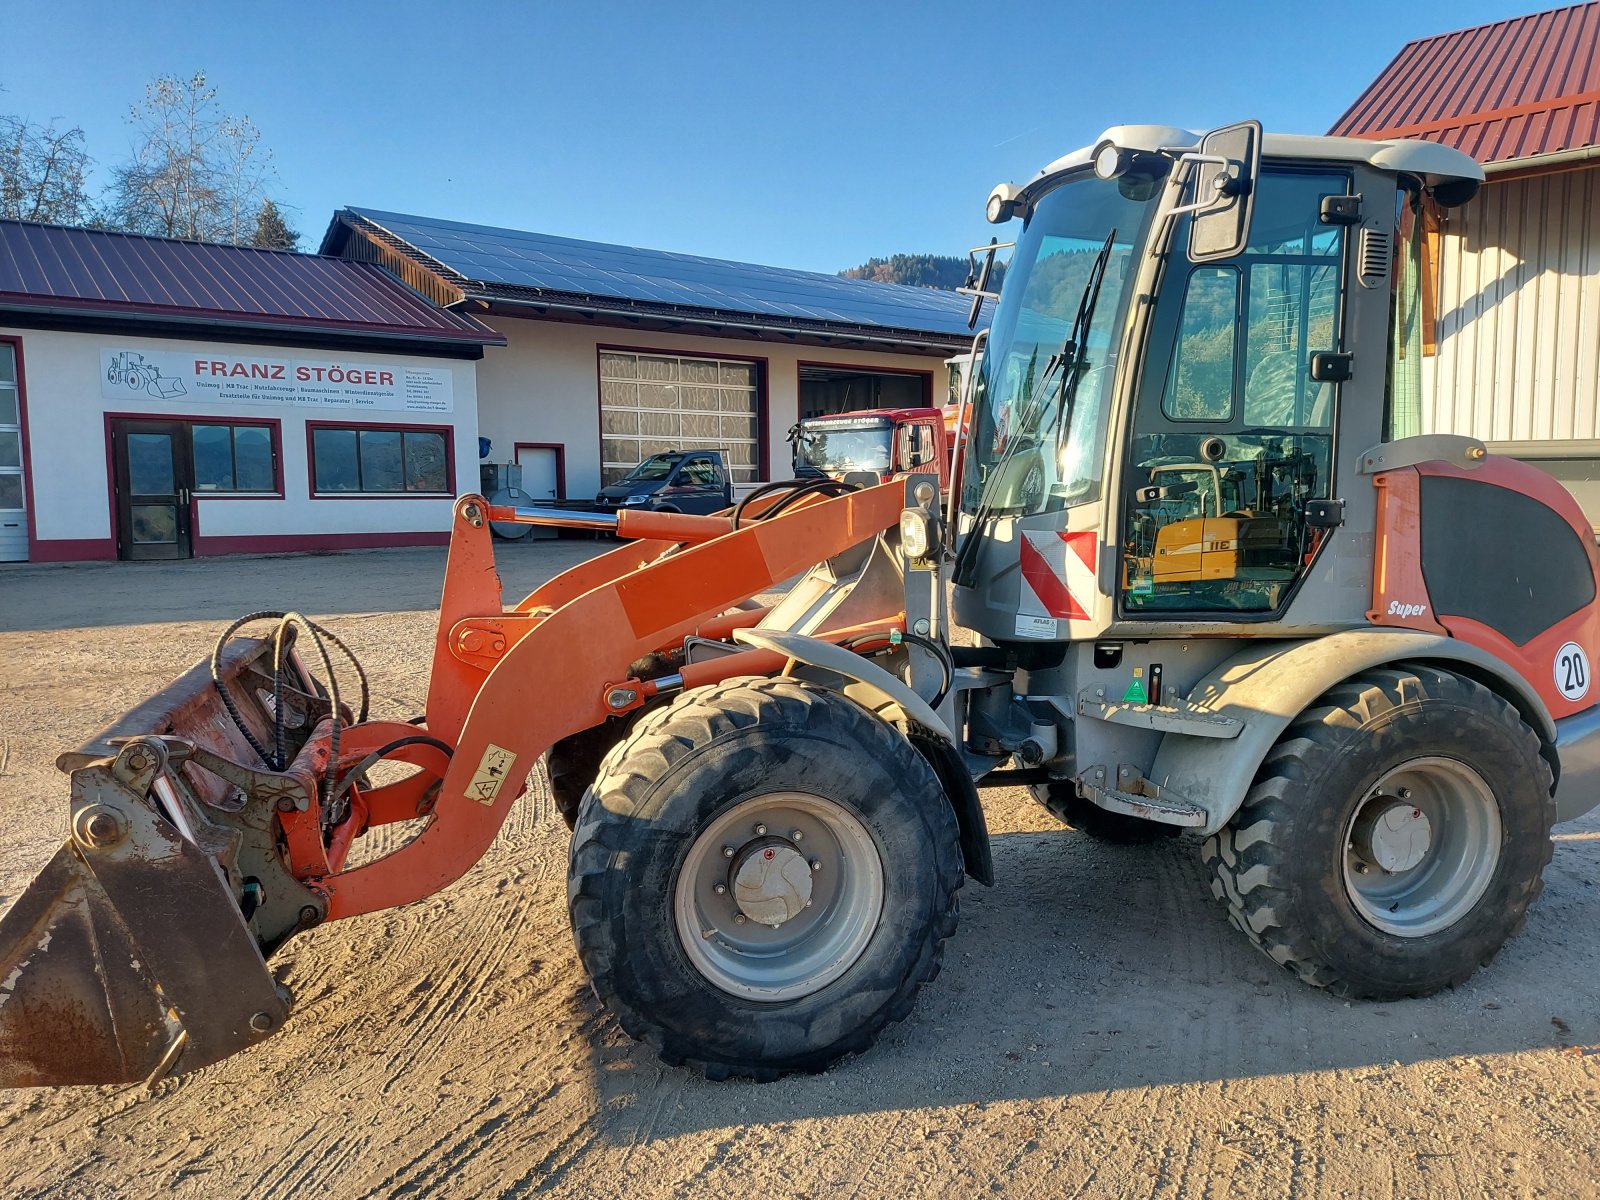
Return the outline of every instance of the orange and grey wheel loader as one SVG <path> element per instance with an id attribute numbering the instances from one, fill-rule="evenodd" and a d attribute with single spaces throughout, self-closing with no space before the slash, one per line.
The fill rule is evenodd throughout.
<path id="1" fill-rule="evenodd" d="M 117 1083 L 194 1070 L 271 1036 L 292 1018 L 292 998 L 272 977 L 272 955 L 301 930 L 429 897 L 474 866 L 541 761 L 572 834 L 568 899 L 577 950 L 598 994 L 630 1034 L 713 1077 L 822 1069 L 907 1014 L 956 928 L 958 888 L 994 876 L 978 789 L 1017 783 L 1086 832 L 1124 839 L 1189 830 L 1234 923 L 1266 954 L 1310 983 L 1367 999 L 1422 996 L 1462 981 L 1516 931 L 1539 890 L 1553 827 L 1600 800 L 1595 536 L 1573 497 L 1536 469 L 1420 428 L 1427 227 L 1471 197 L 1483 175 L 1472 160 L 1435 144 L 1268 136 L 1250 122 L 1205 133 L 1126 125 L 990 197 L 989 218 L 1022 223 L 970 392 L 961 486 L 944 503 L 930 475 L 858 489 L 830 480 L 768 485 L 715 517 L 623 511 L 611 517 L 457 502 L 425 714 L 375 719 L 335 637 L 293 613 L 228 630 L 215 655 L 59 763 L 72 779 L 68 842 L 0 922 L 0 1086 Z M 494 570 L 489 523 L 604 523 L 625 541 L 507 606 Z M 351 854 L 364 835 L 398 821 L 421 830 L 384 858 Z"/>

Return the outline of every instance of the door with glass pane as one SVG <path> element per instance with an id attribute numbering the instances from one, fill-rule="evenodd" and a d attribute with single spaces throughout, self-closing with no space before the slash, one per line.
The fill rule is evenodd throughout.
<path id="1" fill-rule="evenodd" d="M 116 420 L 112 429 L 114 453 L 119 558 L 133 560 L 189 558 L 191 554 L 190 498 L 193 487 L 188 425 L 183 422 Z"/>
<path id="2" fill-rule="evenodd" d="M 28 547 L 19 386 L 15 346 L 0 341 L 0 561 L 27 561 Z"/>

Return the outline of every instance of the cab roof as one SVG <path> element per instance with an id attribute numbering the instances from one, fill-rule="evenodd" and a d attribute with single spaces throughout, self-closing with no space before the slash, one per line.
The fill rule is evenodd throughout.
<path id="1" fill-rule="evenodd" d="M 1465 153 L 1434 142 L 1409 139 L 1386 140 L 1265 133 L 1262 142 L 1262 158 L 1360 162 L 1380 169 L 1414 175 L 1430 186 L 1453 180 L 1484 180 L 1483 167 Z M 1120 125 L 1107 129 L 1093 142 L 1051 162 L 1025 184 L 1027 190 L 1043 180 L 1092 164 L 1094 149 L 1107 140 L 1126 149 L 1154 151 L 1163 149 L 1185 151 L 1198 149 L 1206 133 L 1160 125 Z"/>

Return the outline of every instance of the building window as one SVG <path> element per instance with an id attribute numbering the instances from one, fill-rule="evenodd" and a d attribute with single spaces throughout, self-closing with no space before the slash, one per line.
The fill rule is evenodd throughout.
<path id="1" fill-rule="evenodd" d="M 749 361 L 612 350 L 600 351 L 602 484 L 613 484 L 650 456 L 667 451 L 720 449 L 735 482 L 751 482 L 756 478 L 759 434 L 758 363 Z"/>
<path id="2" fill-rule="evenodd" d="M 24 490 L 22 466 L 22 441 L 16 353 L 15 347 L 8 343 L 0 343 L 0 512 L 21 511 L 24 507 Z"/>
<path id="3" fill-rule="evenodd" d="M 190 426 L 193 463 L 194 490 L 199 493 L 274 493 L 278 491 L 276 450 L 273 427 L 265 425 L 195 423 Z"/>
<path id="4" fill-rule="evenodd" d="M 344 426 L 310 425 L 312 492 L 317 495 L 380 494 L 453 495 L 450 431 L 446 429 L 385 426 Z"/>

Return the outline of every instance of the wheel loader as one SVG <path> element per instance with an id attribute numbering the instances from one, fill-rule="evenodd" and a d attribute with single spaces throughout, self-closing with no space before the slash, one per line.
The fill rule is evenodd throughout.
<path id="1" fill-rule="evenodd" d="M 943 499 L 933 475 L 857 487 L 833 479 L 769 484 L 717 516 L 624 511 L 608 516 L 457 501 L 425 713 L 369 715 L 363 677 L 334 634 L 292 613 L 255 614 L 225 631 L 212 657 L 58 763 L 72 777 L 67 842 L 0 922 L 0 1085 L 125 1083 L 192 1071 L 269 1038 L 294 1017 L 270 960 L 302 930 L 423 899 L 471 870 L 538 769 L 571 827 L 569 908 L 577 952 L 596 992 L 630 1034 L 713 1078 L 821 1070 L 908 1014 L 956 928 L 959 888 L 995 877 L 979 789 L 1018 784 L 1089 832 L 1125 838 L 1189 831 L 1231 920 L 1262 951 L 1309 983 L 1356 999 L 1422 996 L 1461 982 L 1516 932 L 1539 891 L 1553 827 L 1600 800 L 1595 538 L 1574 498 L 1537 469 L 1419 427 L 1428 223 L 1471 198 L 1483 174 L 1470 158 L 1434 144 L 1265 135 L 1251 121 L 1207 132 L 1125 125 L 989 197 L 990 220 L 1021 223 L 989 330 L 977 339 L 959 486 Z M 622 543 L 509 603 L 494 570 L 490 522 L 603 525 Z M 416 832 L 384 857 L 352 853 L 374 829 L 404 821 Z M 993 246 L 970 288 L 982 302 Z"/>

